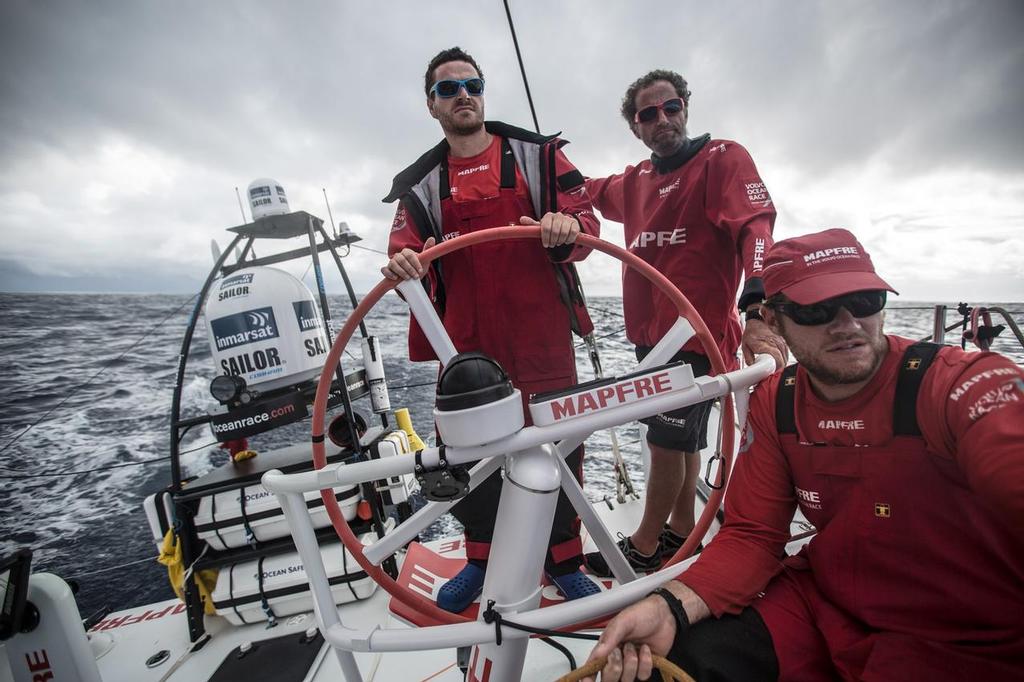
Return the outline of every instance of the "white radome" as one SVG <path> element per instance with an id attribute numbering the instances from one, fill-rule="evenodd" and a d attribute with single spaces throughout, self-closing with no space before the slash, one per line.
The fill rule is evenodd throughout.
<path id="1" fill-rule="evenodd" d="M 263 178 L 252 181 L 248 187 L 247 194 L 249 200 L 253 221 L 264 217 L 289 213 L 290 209 L 285 190 L 276 180 L 269 178 Z"/>
<path id="2" fill-rule="evenodd" d="M 253 267 L 240 270 L 225 277 L 213 286 L 207 299 L 205 311 L 208 337 L 215 367 L 220 374 L 242 376 L 248 386 L 258 386 L 264 391 L 318 378 L 329 346 L 318 307 L 309 289 L 300 281 L 287 272 L 272 267 Z"/>

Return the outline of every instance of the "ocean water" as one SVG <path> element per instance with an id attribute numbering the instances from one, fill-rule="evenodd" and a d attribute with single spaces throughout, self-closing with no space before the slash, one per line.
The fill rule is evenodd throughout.
<path id="1" fill-rule="evenodd" d="M 194 303 L 187 295 L 0 294 L 0 355 L 5 379 L 0 401 L 0 554 L 24 546 L 33 548 L 35 568 L 75 579 L 81 588 L 78 597 L 83 617 L 105 606 L 119 609 L 172 597 L 164 568 L 153 560 L 156 553 L 142 507 L 143 498 L 169 485 L 169 411 L 181 339 Z M 436 364 L 406 362 L 406 307 L 390 293 L 367 318 L 368 329 L 382 340 L 392 405 L 408 407 L 420 435 L 432 434 L 431 410 Z M 619 298 L 600 298 L 591 303 L 605 374 L 624 373 L 635 366 L 631 345 L 625 340 Z M 199 415 L 216 405 L 207 388 L 214 371 L 203 327 L 199 325 L 183 390 L 183 416 Z M 585 468 L 587 494 L 594 500 L 615 493 L 611 462 L 609 433 L 603 431 L 590 437 Z M 200 475 L 228 461 L 217 445 L 207 425 L 189 432 L 181 445 L 183 466 L 189 475 Z M 916 338 L 929 336 L 932 325 L 931 303 L 899 303 L 889 308 L 886 331 Z M 307 420 L 250 440 L 255 450 L 268 449 L 308 438 Z M 643 484 L 636 426 L 625 426 L 616 430 L 633 481 Z M 1024 364 L 1024 355 L 1006 331 L 995 347 Z M 335 331 L 351 309 L 345 299 L 331 299 Z M 593 377 L 584 347 L 576 347 L 581 381 Z M 1024 303 L 1003 304 L 1024 325 Z M 360 354 L 356 343 L 342 362 L 350 369 Z M 434 533 L 454 530 L 454 521 L 442 520 Z M 368 415 L 370 406 L 361 400 L 356 407 Z"/>

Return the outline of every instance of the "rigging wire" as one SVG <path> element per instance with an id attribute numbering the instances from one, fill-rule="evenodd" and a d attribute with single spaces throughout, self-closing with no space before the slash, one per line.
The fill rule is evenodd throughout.
<path id="1" fill-rule="evenodd" d="M 31 474 L 22 474 L 12 470 L 6 470 L 0 471 L 0 480 L 37 478 L 60 477 L 78 475 L 82 475 L 120 468 L 157 463 L 168 460 L 169 456 L 164 457 L 113 464 L 86 470 L 60 472 Z M 213 441 L 202 445 L 182 451 L 178 455 L 182 455 L 205 449 L 219 444 L 219 441 Z"/>
<path id="2" fill-rule="evenodd" d="M 358 244 L 354 243 L 350 245 L 355 248 L 376 253 L 381 255 L 388 256 L 388 254 L 384 251 L 370 247 L 365 246 Z"/>
<path id="3" fill-rule="evenodd" d="M 430 381 L 428 382 L 393 386 L 389 384 L 388 386 L 388 390 L 397 390 L 413 388 L 428 386 L 436 386 L 437 382 L 435 381 Z"/>
<path id="4" fill-rule="evenodd" d="M 43 422 L 55 411 L 61 407 L 80 390 L 88 386 L 114 363 L 120 360 L 144 340 L 155 330 L 193 301 L 199 294 L 195 294 L 175 309 L 159 322 L 153 325 L 149 329 L 144 331 L 141 336 L 118 356 L 104 364 L 99 370 L 83 383 L 73 388 L 61 401 L 51 408 L 37 420 L 28 426 L 0 448 L 0 455 L 12 446 L 31 429 Z"/>
<path id="5" fill-rule="evenodd" d="M 158 557 L 152 556 L 148 556 L 140 559 L 83 573 L 67 576 L 64 580 L 73 580 L 105 573 L 123 568 L 148 562 L 156 562 Z"/>
<path id="6" fill-rule="evenodd" d="M 30 474 L 0 475 L 0 480 L 16 480 L 76 476 L 132 466 L 139 466 L 169 460 L 171 456 L 164 456 L 158 458 L 128 462 L 83 470 L 67 472 L 44 473 Z"/>
<path id="7" fill-rule="evenodd" d="M 513 22 L 509 6 L 508 0 L 503 0 L 505 10 L 517 58 L 524 84 L 525 90 L 536 132 L 540 135 L 540 129 L 526 74 L 524 65 Z"/>
<path id="8" fill-rule="evenodd" d="M 599 336 L 595 336 L 594 339 L 597 340 L 604 339 L 618 335 L 625 330 L 625 327 L 622 327 L 612 332 Z M 586 342 L 582 342 L 574 345 L 574 349 L 580 349 L 587 348 Z"/>

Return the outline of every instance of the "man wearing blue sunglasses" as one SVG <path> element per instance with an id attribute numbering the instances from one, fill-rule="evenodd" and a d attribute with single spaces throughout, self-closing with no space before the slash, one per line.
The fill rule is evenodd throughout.
<path id="1" fill-rule="evenodd" d="M 676 72 L 656 69 L 636 80 L 627 90 L 620 110 L 632 133 L 650 149 L 652 157 L 609 177 L 587 180 L 594 205 L 605 218 L 623 223 L 627 248 L 663 273 L 688 297 L 715 337 L 729 370 L 734 368 L 739 345 L 749 362 L 755 353 L 770 353 L 781 366 L 786 356 L 785 345 L 755 314 L 764 292 L 760 275 L 765 252 L 772 243 L 772 230 L 776 215 L 774 204 L 747 151 L 734 141 L 686 136 L 690 96 L 686 80 Z M 652 571 L 678 550 L 695 524 L 694 506 L 699 465 L 699 451 L 706 447 L 710 403 L 703 403 L 645 419 L 651 462 L 643 516 L 634 534 L 619 541 L 620 549 L 636 571 Z M 635 344 L 638 358 L 643 358 L 677 320 L 676 307 L 647 280 L 628 268 L 623 274 L 623 305 L 628 339 Z M 672 359 L 689 362 L 697 375 L 710 373 L 710 362 L 694 339 Z M 607 563 L 599 553 L 587 555 L 587 565 L 597 575 L 610 575 Z M 742 333 L 737 311 L 750 311 Z M 741 279 L 746 279 L 743 289 L 736 301 Z"/>
<path id="2" fill-rule="evenodd" d="M 428 64 L 424 86 L 427 110 L 440 124 L 445 139 L 397 176 L 385 202 L 400 201 L 389 240 L 390 260 L 381 273 L 392 279 L 423 278 L 457 351 L 482 351 L 499 362 L 521 393 L 525 402 L 531 394 L 562 389 L 577 383 L 571 331 L 584 335 L 592 330 L 571 262 L 583 259 L 590 251 L 573 243 L 580 231 L 596 236 L 600 230 L 582 176 L 560 150 L 566 141 L 484 119 L 484 77 L 473 57 L 457 47 L 442 51 Z M 465 528 L 467 565 L 439 591 L 437 602 L 442 609 L 463 612 L 481 592 L 501 487 L 500 472 L 496 472 L 452 509 Z M 545 566 L 548 575 L 567 599 L 598 593 L 599 587 L 580 571 L 582 552 L 577 515 L 564 493 L 560 493 Z M 541 241 L 517 240 L 477 245 L 434 260 L 428 273 L 416 254 L 442 240 L 483 229 L 511 224 L 540 225 Z M 410 321 L 410 359 L 418 362 L 437 359 L 415 321 Z M 565 460 L 581 479 L 583 451 L 582 446 Z"/>
<path id="3" fill-rule="evenodd" d="M 624 611 L 609 624 L 591 658 L 610 656 L 601 680 L 615 682 L 649 678 L 652 654 L 667 655 L 697 680 L 1019 680 L 1024 654 L 1024 624 L 1020 607 L 1024 565 L 1024 370 L 1002 355 L 920 342 L 884 333 L 884 304 L 891 286 L 876 274 L 869 254 L 848 230 L 833 229 L 777 242 L 769 252 L 764 266 L 765 320 L 785 338 L 797 362 L 759 384 L 752 394 L 748 424 L 726 496 L 725 523 L 694 564 L 655 594 Z M 798 507 L 818 531 L 805 546 L 786 557 L 794 510 Z"/>

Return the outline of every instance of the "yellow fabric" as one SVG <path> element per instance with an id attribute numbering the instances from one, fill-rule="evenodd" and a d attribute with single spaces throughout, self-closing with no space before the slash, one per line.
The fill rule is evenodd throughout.
<path id="1" fill-rule="evenodd" d="M 258 453 L 256 451 L 247 449 L 237 452 L 232 455 L 232 460 L 237 463 L 248 459 L 256 457 Z"/>
<path id="2" fill-rule="evenodd" d="M 184 564 L 182 556 L 181 541 L 172 530 L 168 530 L 164 537 L 159 556 L 157 560 L 168 568 L 168 577 L 172 587 L 177 596 L 184 601 L 184 579 L 187 568 Z M 207 569 L 200 571 L 194 571 L 193 575 L 204 606 L 204 613 L 213 616 L 216 612 L 214 605 L 212 593 L 216 586 L 219 571 L 215 569 Z"/>
<path id="3" fill-rule="evenodd" d="M 426 446 L 414 430 L 409 412 L 407 408 L 400 408 L 394 412 L 398 427 L 407 434 L 412 451 L 425 450 Z"/>

